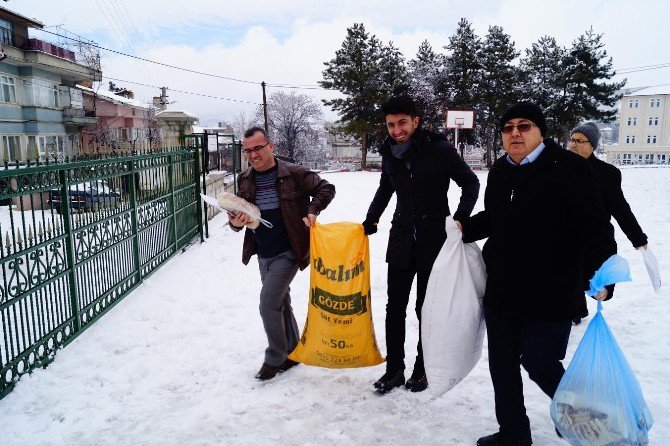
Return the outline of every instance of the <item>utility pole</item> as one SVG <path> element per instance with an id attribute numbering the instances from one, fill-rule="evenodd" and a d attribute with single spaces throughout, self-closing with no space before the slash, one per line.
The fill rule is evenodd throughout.
<path id="1" fill-rule="evenodd" d="M 266 93 L 265 88 L 266 84 L 263 80 L 261 83 L 263 96 L 263 101 L 264 121 L 264 127 L 266 132 L 268 132 L 268 127 L 267 106 Z"/>

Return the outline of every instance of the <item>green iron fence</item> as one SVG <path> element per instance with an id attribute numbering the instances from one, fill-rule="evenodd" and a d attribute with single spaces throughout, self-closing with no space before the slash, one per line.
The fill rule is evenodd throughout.
<path id="1" fill-rule="evenodd" d="M 0 219 L 2 281 L 0 285 L 0 319 L 2 326 L 0 346 L 0 398 L 8 394 L 21 376 L 52 361 L 57 349 L 65 346 L 118 302 L 164 262 L 196 237 L 203 241 L 202 211 L 199 190 L 200 161 L 197 148 L 184 147 L 164 151 L 69 163 L 17 166 L 0 169 Z"/>

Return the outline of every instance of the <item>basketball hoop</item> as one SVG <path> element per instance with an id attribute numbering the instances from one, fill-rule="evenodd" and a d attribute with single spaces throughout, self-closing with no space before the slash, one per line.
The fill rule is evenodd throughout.
<path id="1" fill-rule="evenodd" d="M 461 158 L 464 158 L 464 149 L 459 146 L 458 135 L 459 129 L 465 128 L 466 129 L 472 129 L 474 126 L 474 111 L 469 111 L 447 110 L 446 128 L 455 128 L 455 146 L 457 150 L 460 148 Z"/>

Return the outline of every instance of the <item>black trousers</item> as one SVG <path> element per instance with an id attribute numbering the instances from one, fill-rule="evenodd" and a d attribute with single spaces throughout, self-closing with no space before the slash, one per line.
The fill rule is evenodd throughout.
<path id="1" fill-rule="evenodd" d="M 417 278 L 417 294 L 415 310 L 420 324 L 421 320 L 421 310 L 425 297 L 430 270 L 426 271 L 417 271 L 412 261 L 409 269 L 400 268 L 391 264 L 388 265 L 387 288 L 388 299 L 386 309 L 385 327 L 387 351 L 387 371 L 405 370 L 404 360 L 405 356 L 404 348 L 406 332 L 405 328 L 406 314 L 411 288 L 415 274 Z M 423 355 L 420 337 L 417 346 L 417 356 L 414 367 L 415 372 L 422 374 L 424 373 Z"/>
<path id="2" fill-rule="evenodd" d="M 485 317 L 487 328 L 489 367 L 495 394 L 495 411 L 501 434 L 510 441 L 530 438 L 530 426 L 524 403 L 523 388 L 520 366 L 524 367 L 533 381 L 552 399 L 565 371 L 561 362 L 565 357 L 571 326 L 571 321 L 550 322 L 532 321 L 500 314 L 485 308 Z"/>

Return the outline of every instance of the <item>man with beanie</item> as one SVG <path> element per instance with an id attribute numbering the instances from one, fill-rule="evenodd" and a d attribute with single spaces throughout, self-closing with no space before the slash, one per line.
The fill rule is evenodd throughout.
<path id="1" fill-rule="evenodd" d="M 543 112 L 534 103 L 522 102 L 512 106 L 500 119 L 503 146 L 507 155 L 496 160 L 489 172 L 483 211 L 461 222 L 464 243 L 488 238 L 482 251 L 487 271 L 487 283 L 484 301 L 484 312 L 487 328 L 489 366 L 495 397 L 495 412 L 500 431 L 477 440 L 477 446 L 527 446 L 532 444 L 530 426 L 525 407 L 520 366 L 524 367 L 530 377 L 551 399 L 564 373 L 563 365 L 573 318 L 577 315 L 579 299 L 588 288 L 587 283 L 603 262 L 616 252 L 614 234 L 587 161 L 544 138 L 548 129 Z M 610 286 L 594 297 L 601 300 L 610 298 L 614 287 Z"/>
<path id="2" fill-rule="evenodd" d="M 600 132 L 596 124 L 591 122 L 587 122 L 576 127 L 572 130 L 568 146 L 569 150 L 585 158 L 591 166 L 605 206 L 608 216 L 615 219 L 624 233 L 636 249 L 645 249 L 647 245 L 647 237 L 641 228 L 632 212 L 630 207 L 623 194 L 621 185 L 622 181 L 621 172 L 616 167 L 597 158 L 593 153 L 598 147 L 600 136 Z M 579 325 L 582 318 L 588 316 L 588 311 L 585 298 L 581 298 L 580 314 L 572 322 Z"/>
<path id="3" fill-rule="evenodd" d="M 446 238 L 445 219 L 451 214 L 447 194 L 451 179 L 462 189 L 460 201 L 454 215 L 455 220 L 469 217 L 477 199 L 479 190 L 479 181 L 473 172 L 458 155 L 453 145 L 447 142 L 442 135 L 423 130 L 414 102 L 410 96 L 395 96 L 381 106 L 389 135 L 379 151 L 382 157 L 382 169 L 380 183 L 363 223 L 365 234 L 370 235 L 376 233 L 379 220 L 394 193 L 396 194 L 396 206 L 391 225 L 386 260 L 388 264 L 387 289 L 388 296 L 385 326 L 387 353 L 386 373 L 373 384 L 377 392 L 383 394 L 404 384 L 407 389 L 413 392 L 424 391 L 428 385 L 424 368 L 421 341 L 417 344 L 417 355 L 412 375 L 405 384 L 404 369 L 405 318 L 412 282 L 417 276 L 417 293 L 415 310 L 420 324 L 422 307 L 432 266 Z"/>

